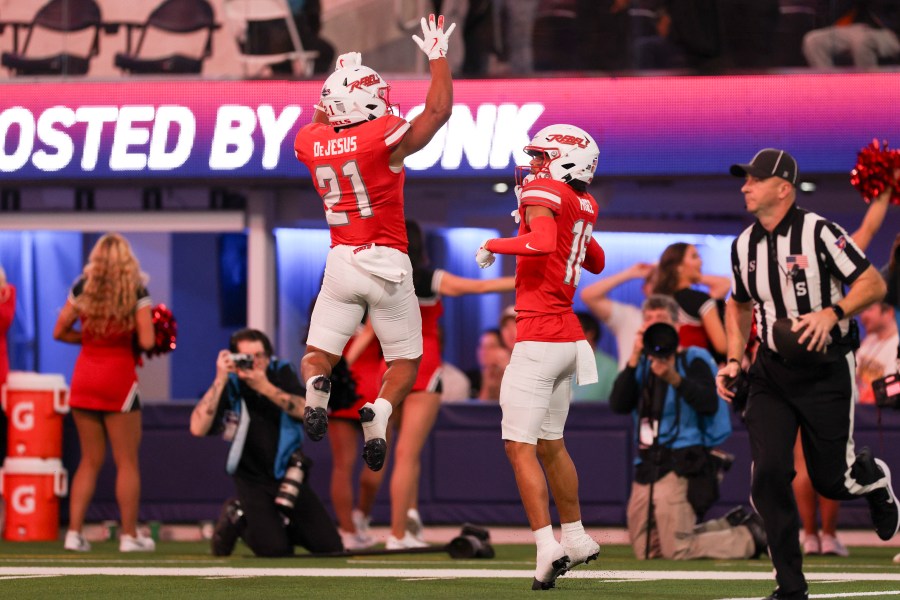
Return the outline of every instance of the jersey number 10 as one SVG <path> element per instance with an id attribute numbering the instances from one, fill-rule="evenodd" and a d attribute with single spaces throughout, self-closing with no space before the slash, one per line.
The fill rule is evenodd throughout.
<path id="1" fill-rule="evenodd" d="M 564 284 L 577 286 L 580 280 L 582 265 L 592 234 L 592 224 L 587 223 L 583 220 L 577 220 L 572 227 L 572 232 L 573 236 L 569 254 L 566 262 Z"/>

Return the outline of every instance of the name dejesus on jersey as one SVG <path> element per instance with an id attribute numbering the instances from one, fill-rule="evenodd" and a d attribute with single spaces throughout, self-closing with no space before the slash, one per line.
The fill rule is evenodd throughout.
<path id="1" fill-rule="evenodd" d="M 349 153 L 356 152 L 357 148 L 357 140 L 356 136 L 352 136 L 345 138 L 339 138 L 328 140 L 326 144 L 316 141 L 313 145 L 313 152 L 315 157 L 332 156 Z"/>

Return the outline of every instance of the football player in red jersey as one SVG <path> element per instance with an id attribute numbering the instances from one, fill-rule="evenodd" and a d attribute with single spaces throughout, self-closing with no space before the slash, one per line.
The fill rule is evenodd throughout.
<path id="1" fill-rule="evenodd" d="M 325 80 L 313 122 L 300 129 L 294 142 L 295 154 L 307 167 L 322 198 L 331 235 L 331 249 L 327 258 L 324 280 L 311 317 L 306 352 L 300 367 L 308 391 L 304 419 L 306 431 L 311 440 L 320 440 L 327 432 L 327 406 L 330 393 L 329 375 L 367 308 L 388 365 L 378 399 L 359 410 L 365 438 L 364 459 L 371 470 L 381 470 L 386 452 L 386 427 L 393 407 L 407 396 L 415 380 L 423 349 L 421 319 L 412 279 L 412 267 L 408 258 L 403 206 L 404 158 L 423 148 L 450 117 L 452 106 L 452 77 L 445 53 L 454 24 L 443 30 L 444 16 L 422 19 L 423 38 L 412 37 L 429 59 L 431 81 L 422 114 L 409 122 L 393 114 L 388 96 L 389 86 L 376 71 L 362 65 L 360 53 L 347 53 L 338 58 L 336 71 Z"/>
<path id="2" fill-rule="evenodd" d="M 494 253 L 517 255 L 516 276 L 516 342 L 501 384 L 502 436 L 537 547 L 536 569 L 532 589 L 552 589 L 558 576 L 575 566 L 597 558 L 600 546 L 586 534 L 581 522 L 577 473 L 562 438 L 572 392 L 572 383 L 577 371 L 578 383 L 586 384 L 598 381 L 594 357 L 571 306 L 582 268 L 600 274 L 606 262 L 602 247 L 591 237 L 599 205 L 586 189 L 592 180 L 600 151 L 588 133 L 571 125 L 552 125 L 539 131 L 524 150 L 532 157 L 529 167 L 519 167 L 518 175 L 531 171 L 517 188 L 519 232 L 517 237 L 486 240 L 476 254 L 477 263 L 484 268 L 494 262 Z M 559 543 L 554 536 L 549 511 L 548 480 L 560 517 L 562 533 Z"/>

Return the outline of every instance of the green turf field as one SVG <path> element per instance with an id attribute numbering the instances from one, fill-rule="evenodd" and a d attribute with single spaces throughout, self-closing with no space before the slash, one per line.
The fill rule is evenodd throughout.
<path id="1" fill-rule="evenodd" d="M 0 542 L 0 598 L 111 598 L 133 600 L 152 598 L 274 599 L 279 598 L 353 599 L 508 598 L 532 597 L 539 592 L 530 591 L 534 553 L 531 545 L 496 545 L 496 558 L 488 560 L 454 560 L 443 554 L 432 554 L 319 558 L 257 559 L 241 544 L 230 558 L 217 558 L 209 555 L 207 542 L 161 542 L 154 554 L 120 554 L 114 542 L 93 543 L 93 550 L 85 554 L 65 553 L 60 542 L 41 543 Z M 627 546 L 603 546 L 600 561 L 579 568 L 559 579 L 555 590 L 540 593 L 569 598 L 733 600 L 762 598 L 775 587 L 768 560 L 730 561 L 636 561 Z M 849 558 L 815 557 L 807 559 L 804 567 L 810 582 L 811 598 L 900 598 L 900 567 L 891 562 L 896 548 L 853 547 Z"/>

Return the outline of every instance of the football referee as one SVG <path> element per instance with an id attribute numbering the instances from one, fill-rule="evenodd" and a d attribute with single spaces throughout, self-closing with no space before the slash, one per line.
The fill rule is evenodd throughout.
<path id="1" fill-rule="evenodd" d="M 890 539 L 898 530 L 898 511 L 887 465 L 865 449 L 856 453 L 852 434 L 854 407 L 857 396 L 854 353 L 858 337 L 853 316 L 884 297 L 886 289 L 882 278 L 842 227 L 795 205 L 798 170 L 795 159 L 783 150 L 763 149 L 747 164 L 732 165 L 731 174 L 746 179 L 742 188 L 747 209 L 757 220 L 740 234 L 732 246 L 733 290 L 726 310 L 727 362 L 717 375 L 718 393 L 729 400 L 733 395 L 729 389 L 739 374 L 755 308 L 760 349 L 749 371 L 749 398 L 745 414 L 753 460 L 751 493 L 755 507 L 764 521 L 778 586 L 768 599 L 805 600 L 808 596 L 799 541 L 800 520 L 791 484 L 794 475 L 793 448 L 799 428 L 810 477 L 818 494 L 838 500 L 866 497 L 875 529 L 881 540 Z"/>

